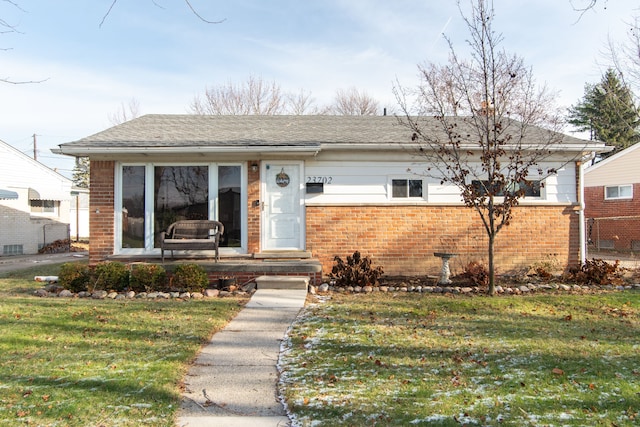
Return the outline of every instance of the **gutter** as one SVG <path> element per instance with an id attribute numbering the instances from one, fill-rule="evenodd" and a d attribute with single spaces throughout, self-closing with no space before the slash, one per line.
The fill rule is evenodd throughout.
<path id="1" fill-rule="evenodd" d="M 51 149 L 51 153 L 72 156 L 78 156 L 126 154 L 142 154 L 146 155 L 155 154 L 236 154 L 248 153 L 250 154 L 257 153 L 291 153 L 306 154 L 312 156 L 317 154 L 322 149 L 318 146 L 236 146 L 214 147 L 192 146 L 150 147 L 62 147 L 55 149 Z"/>

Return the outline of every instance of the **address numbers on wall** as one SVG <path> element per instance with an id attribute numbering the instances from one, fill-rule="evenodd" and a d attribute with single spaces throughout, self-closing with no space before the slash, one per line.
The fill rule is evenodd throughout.
<path id="1" fill-rule="evenodd" d="M 313 183 L 320 184 L 318 183 L 325 184 L 331 184 L 334 177 L 330 176 L 307 176 L 306 179 L 306 183 Z"/>

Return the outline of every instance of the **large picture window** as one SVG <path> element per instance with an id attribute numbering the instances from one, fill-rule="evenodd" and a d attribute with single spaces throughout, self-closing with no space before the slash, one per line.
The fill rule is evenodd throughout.
<path id="1" fill-rule="evenodd" d="M 218 203 L 219 209 L 218 220 L 223 223 L 225 230 L 220 245 L 222 247 L 241 247 L 241 168 L 238 166 L 218 166 Z"/>
<path id="2" fill-rule="evenodd" d="M 122 248 L 145 248 L 145 166 L 123 166 L 122 171 Z"/>
<path id="3" fill-rule="evenodd" d="M 118 246 L 127 253 L 144 253 L 159 248 L 160 235 L 171 223 L 181 220 L 212 219 L 221 221 L 226 227 L 219 247 L 237 248 L 235 252 L 243 247 L 243 225 L 246 221 L 246 213 L 242 200 L 246 196 L 244 188 L 243 169 L 240 164 L 171 165 L 147 163 L 143 165 L 122 165 L 119 174 L 120 188 L 117 206 L 122 219 L 119 223 Z"/>
<path id="4" fill-rule="evenodd" d="M 208 204 L 209 189 L 208 166 L 154 166 L 154 246 L 159 248 L 160 233 L 165 230 L 171 223 L 181 220 L 209 219 Z"/>

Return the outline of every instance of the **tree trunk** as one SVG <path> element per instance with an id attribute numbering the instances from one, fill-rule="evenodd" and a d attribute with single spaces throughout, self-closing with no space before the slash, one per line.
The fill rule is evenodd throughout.
<path id="1" fill-rule="evenodd" d="M 491 233 L 490 232 L 489 236 L 488 253 L 488 259 L 489 267 L 488 265 L 489 273 L 489 280 L 488 291 L 489 295 L 495 295 L 495 278 L 494 255 L 494 246 L 495 234 Z"/>

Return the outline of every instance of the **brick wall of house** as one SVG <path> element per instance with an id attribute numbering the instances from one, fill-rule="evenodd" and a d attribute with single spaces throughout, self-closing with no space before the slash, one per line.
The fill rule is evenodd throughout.
<path id="1" fill-rule="evenodd" d="M 386 275 L 411 275 L 438 274 L 442 260 L 433 256 L 434 252 L 453 252 L 461 254 L 451 261 L 452 271 L 460 271 L 469 261 L 487 261 L 487 237 L 477 213 L 471 209 L 460 206 L 310 206 L 306 209 L 307 233 L 307 249 L 322 262 L 325 275 L 330 272 L 335 254 L 344 258 L 357 250 L 364 256 L 369 256 L 375 264 L 383 266 Z M 523 269 L 538 261 L 547 260 L 551 257 L 558 260 L 562 266 L 578 264 L 579 260 L 579 219 L 576 206 L 528 206 L 515 208 L 515 217 L 509 226 L 502 229 L 497 237 L 495 245 L 496 265 L 499 273 Z"/>
<path id="2" fill-rule="evenodd" d="M 112 255 L 114 251 L 114 180 L 115 162 L 111 161 L 96 161 L 92 160 L 90 163 L 90 179 L 91 185 L 90 200 L 89 204 L 90 208 L 90 231 L 91 241 L 89 253 L 89 260 L 90 264 L 94 264 L 104 260 L 108 256 Z"/>
<path id="3" fill-rule="evenodd" d="M 256 253 L 260 251 L 260 218 L 261 214 L 260 197 L 260 171 L 259 162 L 249 161 L 248 174 L 248 181 L 247 198 L 248 202 L 247 211 L 247 215 L 248 253 Z M 252 164 L 258 165 L 258 169 L 255 172 L 250 169 Z M 259 201 L 257 205 L 253 202 Z"/>
<path id="4" fill-rule="evenodd" d="M 621 200 L 604 200 L 604 186 L 584 188 L 585 202 L 585 215 L 587 222 L 587 238 L 589 242 L 598 245 L 598 240 L 603 241 L 603 247 L 613 243 L 613 249 L 620 250 L 640 250 L 640 184 L 633 184 L 633 199 Z M 622 217 L 633 217 L 627 219 Z"/>

